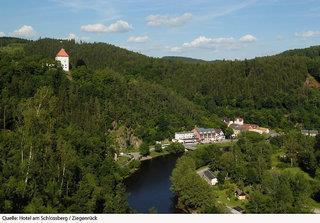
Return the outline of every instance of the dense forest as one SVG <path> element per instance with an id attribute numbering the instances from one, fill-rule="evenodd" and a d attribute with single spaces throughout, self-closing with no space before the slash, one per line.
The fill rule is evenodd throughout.
<path id="1" fill-rule="evenodd" d="M 35 41 L 4 37 L 0 41 L 0 184 L 0 212 L 69 212 L 123 213 L 131 211 L 126 200 L 126 195 L 122 181 L 128 173 L 130 167 L 123 168 L 114 161 L 114 155 L 120 152 L 121 147 L 139 147 L 141 143 L 152 144 L 157 140 L 170 139 L 175 131 L 187 130 L 195 126 L 226 128 L 221 121 L 221 117 L 242 115 L 248 122 L 284 130 L 295 128 L 319 129 L 320 124 L 320 90 L 304 84 L 310 75 L 319 80 L 319 57 L 320 47 L 286 52 L 280 55 L 241 61 L 216 61 L 210 62 L 172 58 L 152 58 L 104 43 L 87 43 L 63 40 L 41 39 Z M 53 59 L 62 46 L 70 55 L 71 72 L 66 74 Z M 221 209 L 204 203 L 200 207 L 206 211 L 216 211 Z M 119 129 L 125 131 L 125 137 L 120 146 L 117 133 Z"/>
<path id="2" fill-rule="evenodd" d="M 174 91 L 178 95 L 187 99 L 212 114 L 232 117 L 240 115 L 250 122 L 273 128 L 288 129 L 297 126 L 308 129 L 319 128 L 320 123 L 319 102 L 320 93 L 318 89 L 306 86 L 306 79 L 310 74 L 319 81 L 320 69 L 320 46 L 305 49 L 289 51 L 279 55 L 264 57 L 241 61 L 215 61 L 209 62 L 171 58 L 160 59 L 148 57 L 103 43 L 76 43 L 72 41 L 60 41 L 49 39 L 40 39 L 42 40 L 28 42 L 23 46 L 27 55 L 38 55 L 48 58 L 53 58 L 60 47 L 65 47 L 71 56 L 71 64 L 74 68 L 84 63 L 90 69 L 95 70 L 109 68 L 129 78 L 138 78 Z"/>

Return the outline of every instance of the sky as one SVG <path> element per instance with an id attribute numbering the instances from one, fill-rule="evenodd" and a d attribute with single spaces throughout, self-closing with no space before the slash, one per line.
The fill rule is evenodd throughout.
<path id="1" fill-rule="evenodd" d="M 171 56 L 182 56 L 208 60 L 223 59 L 242 59 L 275 54 L 290 49 L 307 47 L 320 44 L 320 0 L 90 0 L 0 0 L 0 36 L 12 36 L 36 40 L 45 37 L 81 40 L 88 42 L 105 42 L 154 57 Z"/>

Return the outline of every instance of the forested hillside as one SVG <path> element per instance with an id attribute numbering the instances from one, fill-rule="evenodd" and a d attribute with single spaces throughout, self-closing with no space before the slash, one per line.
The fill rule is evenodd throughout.
<path id="1" fill-rule="evenodd" d="M 126 196 L 121 180 L 122 173 L 120 168 L 113 162 L 114 150 L 108 140 L 105 123 L 101 119 L 101 114 L 88 111 L 99 109 L 99 102 L 87 95 L 79 93 L 76 86 L 68 80 L 61 69 L 48 69 L 40 59 L 26 57 L 13 51 L 6 50 L 0 52 L 1 119 L 0 146 L 0 213 L 20 213 L 83 212 L 126 212 L 130 211 L 126 201 Z"/>
<path id="2" fill-rule="evenodd" d="M 303 86 L 309 73 L 319 80 L 319 47 L 313 47 L 309 49 L 289 51 L 279 55 L 240 61 L 187 62 L 186 60 L 158 59 L 131 52 L 105 43 L 83 43 L 79 44 L 72 41 L 60 41 L 49 39 L 42 39 L 38 41 L 28 42 L 25 46 L 25 50 L 28 55 L 38 55 L 53 58 L 60 47 L 64 46 L 71 55 L 71 63 L 74 67 L 84 64 L 92 70 L 110 68 L 125 76 L 133 76 L 160 85 L 193 102 L 209 112 L 223 116 L 235 116 L 240 115 L 250 122 L 273 128 L 284 128 L 288 129 L 298 126 L 305 128 L 318 128 L 320 124 L 319 101 L 319 91 Z"/>
<path id="3" fill-rule="evenodd" d="M 280 129 L 293 128 L 320 128 L 320 91 L 303 85 L 309 73 L 315 76 L 318 57 L 309 57 L 303 54 L 295 53 L 242 61 L 189 62 L 178 60 L 152 58 L 103 43 L 77 43 L 73 41 L 46 39 L 31 41 L 14 38 L 0 38 L 0 185 L 0 212 L 80 212 L 117 213 L 130 212 L 121 179 L 128 174 L 128 169 L 120 167 L 114 160 L 114 156 L 120 149 L 113 132 L 120 128 L 125 128 L 136 138 L 149 144 L 171 137 L 175 131 L 186 130 L 196 125 L 206 127 L 223 127 L 220 117 L 241 115 L 249 122 Z M 71 64 L 71 72 L 67 76 L 53 59 L 62 46 L 70 54 Z M 133 146 L 131 141 L 127 141 L 126 146 Z"/>
<path id="4" fill-rule="evenodd" d="M 190 62 L 198 63 L 201 62 L 209 62 L 204 60 L 198 59 L 196 59 L 187 57 L 171 56 L 166 56 L 161 58 L 163 59 L 175 61 Z"/>
<path id="5" fill-rule="evenodd" d="M 308 58 L 307 63 L 308 68 L 308 72 L 313 76 L 319 81 L 320 81 L 320 46 L 314 46 L 305 49 L 301 49 L 291 50 L 284 52 L 283 55 L 290 55 L 288 56 L 296 55 L 306 57 Z"/>

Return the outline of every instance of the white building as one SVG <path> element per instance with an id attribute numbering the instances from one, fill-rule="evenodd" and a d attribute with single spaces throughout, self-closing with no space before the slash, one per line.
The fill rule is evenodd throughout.
<path id="1" fill-rule="evenodd" d="M 193 132 L 177 132 L 176 134 L 175 132 L 175 137 L 173 141 L 183 143 L 189 143 L 187 142 L 191 143 L 195 142 L 195 136 Z"/>
<path id="2" fill-rule="evenodd" d="M 233 123 L 239 125 L 243 125 L 244 123 L 244 119 L 242 118 L 236 118 Z"/>
<path id="3" fill-rule="evenodd" d="M 62 48 L 61 49 L 58 53 L 55 58 L 55 60 L 60 62 L 62 67 L 64 71 L 68 72 L 69 70 L 69 56 L 66 51 Z"/>
<path id="4" fill-rule="evenodd" d="M 301 130 L 301 134 L 308 136 L 314 137 L 319 134 L 319 131 L 315 130 Z"/>
<path id="5" fill-rule="evenodd" d="M 215 138 L 216 136 L 216 141 L 221 141 L 226 139 L 224 132 L 220 129 L 215 129 L 216 131 Z"/>
<path id="6" fill-rule="evenodd" d="M 223 122 L 224 120 L 224 122 L 228 127 L 233 124 L 238 125 L 244 125 L 244 119 L 239 117 L 235 118 L 234 120 L 232 120 L 228 118 L 224 118 Z"/>

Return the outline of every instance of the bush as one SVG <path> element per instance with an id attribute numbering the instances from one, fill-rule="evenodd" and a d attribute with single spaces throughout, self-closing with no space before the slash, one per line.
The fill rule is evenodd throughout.
<path id="1" fill-rule="evenodd" d="M 150 150 L 148 145 L 144 143 L 140 146 L 139 150 L 140 154 L 140 155 L 145 156 L 151 155 L 150 154 Z"/>
<path id="2" fill-rule="evenodd" d="M 166 150 L 170 153 L 174 154 L 183 153 L 185 151 L 185 147 L 180 143 L 171 143 L 170 145 L 166 147 Z"/>

